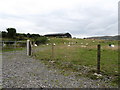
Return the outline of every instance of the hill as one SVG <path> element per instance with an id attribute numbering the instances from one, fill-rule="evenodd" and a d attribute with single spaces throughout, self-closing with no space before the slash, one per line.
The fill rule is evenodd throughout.
<path id="1" fill-rule="evenodd" d="M 98 39 L 111 40 L 120 40 L 120 35 L 115 35 L 117 36 L 106 36 L 94 37 L 90 37 L 87 39 Z"/>

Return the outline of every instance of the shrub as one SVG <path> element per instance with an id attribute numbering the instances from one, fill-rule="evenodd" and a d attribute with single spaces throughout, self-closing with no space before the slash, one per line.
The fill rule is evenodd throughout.
<path id="1" fill-rule="evenodd" d="M 45 44 L 47 42 L 47 38 L 45 37 L 40 37 L 36 39 L 35 42 L 38 46 L 40 44 Z"/>

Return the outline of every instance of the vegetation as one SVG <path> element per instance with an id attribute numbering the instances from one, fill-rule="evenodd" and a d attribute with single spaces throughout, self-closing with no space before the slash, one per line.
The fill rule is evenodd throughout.
<path id="1" fill-rule="evenodd" d="M 1 32 L 2 36 L 2 40 L 5 41 L 9 41 L 4 43 L 4 44 L 8 44 L 6 46 L 9 44 L 11 44 L 11 45 L 15 43 L 16 42 L 8 42 L 11 41 L 26 41 L 27 39 L 31 40 L 31 41 L 36 43 L 37 44 L 45 44 L 47 42 L 47 38 L 38 34 L 34 34 L 26 33 L 28 34 L 22 33 L 17 33 L 15 28 L 7 28 L 7 30 L 6 28 L 7 32 L 3 31 Z M 20 45 L 21 45 L 21 44 L 20 43 Z"/>
<path id="2" fill-rule="evenodd" d="M 13 51 L 24 50 L 26 48 L 22 47 L 18 48 L 10 47 L 6 47 L 2 49 L 2 52 L 6 52 Z"/>
<path id="3" fill-rule="evenodd" d="M 102 79 L 102 77 L 98 78 L 93 74 L 96 73 L 97 61 L 97 45 L 100 44 L 101 44 L 101 73 L 104 77 L 104 75 L 108 77 L 112 77 L 114 79 L 118 78 L 118 45 L 118 41 L 105 40 L 101 40 L 85 39 L 78 39 L 60 38 L 49 38 L 49 43 L 46 45 L 41 45 L 38 47 L 34 47 L 34 51 L 33 56 L 38 59 L 42 61 L 50 66 L 55 66 L 62 69 L 63 71 L 63 69 L 67 71 L 70 70 L 70 71 L 74 71 L 81 72 L 81 70 L 85 70 L 85 72 L 80 74 L 80 75 L 87 76 L 93 79 Z M 54 50 L 52 53 L 52 47 L 51 43 L 55 43 L 56 45 L 53 50 Z M 113 44 L 116 46 L 114 47 L 110 47 L 109 44 Z M 71 45 L 68 46 L 68 43 L 69 45 L 71 41 Z"/>
<path id="4" fill-rule="evenodd" d="M 47 38 L 45 37 L 40 37 L 36 39 L 35 42 L 38 46 L 40 44 L 45 44 L 47 42 Z"/>
<path id="5" fill-rule="evenodd" d="M 16 29 L 14 28 L 7 28 L 8 34 L 7 32 L 7 37 L 10 38 L 14 39 L 16 35 Z"/>
<path id="6" fill-rule="evenodd" d="M 38 38 L 42 37 L 42 36 L 38 34 L 34 34 L 26 33 L 28 34 L 22 33 L 17 33 L 16 29 L 14 28 L 8 28 L 6 29 L 7 31 L 8 32 L 4 31 L 2 31 L 2 39 L 6 41 L 7 39 L 7 41 L 11 40 L 15 41 L 13 40 L 18 40 L 16 41 L 21 40 L 28 40 L 26 39 L 36 40 Z"/>
<path id="7" fill-rule="evenodd" d="M 13 51 L 20 50 L 24 50 L 26 46 L 26 42 L 7 42 L 3 43 L 6 44 L 6 45 L 2 47 L 2 52 Z"/>
<path id="8" fill-rule="evenodd" d="M 37 44 L 41 44 L 46 43 L 47 39 L 46 37 L 41 36 L 38 34 L 28 34 L 30 33 L 26 34 L 22 33 L 17 33 L 15 28 L 8 28 L 6 29 L 7 31 L 8 32 L 2 31 L 0 34 L 2 34 L 2 39 L 0 38 L 2 40 L 6 42 L 3 43 L 2 50 L 1 48 L 2 52 L 10 51 L 21 50 L 25 49 L 26 45 L 26 40 L 29 39 L 33 42 L 35 42 Z M 14 41 L 23 41 L 21 42 L 17 42 L 17 43 Z"/>

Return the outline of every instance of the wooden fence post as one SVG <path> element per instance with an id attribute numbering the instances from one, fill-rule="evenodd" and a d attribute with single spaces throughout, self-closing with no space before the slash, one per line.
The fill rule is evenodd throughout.
<path id="1" fill-rule="evenodd" d="M 54 57 L 54 46 L 52 42 L 52 60 Z"/>
<path id="2" fill-rule="evenodd" d="M 98 48 L 97 53 L 97 72 L 99 75 L 100 71 L 100 62 L 101 52 L 100 48 L 101 50 L 101 45 L 99 44 L 98 43 L 97 50 Z"/>
<path id="3" fill-rule="evenodd" d="M 27 55 L 30 56 L 31 54 L 31 45 L 30 40 L 27 40 Z"/>

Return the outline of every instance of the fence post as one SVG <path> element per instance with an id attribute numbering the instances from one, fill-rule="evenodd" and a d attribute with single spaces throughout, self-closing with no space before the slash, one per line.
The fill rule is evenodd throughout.
<path id="1" fill-rule="evenodd" d="M 52 42 L 52 60 L 54 57 L 54 46 Z"/>
<path id="2" fill-rule="evenodd" d="M 27 40 L 27 55 L 30 56 L 31 54 L 31 45 L 30 40 Z"/>
<path id="3" fill-rule="evenodd" d="M 101 52 L 100 48 L 101 50 L 101 45 L 99 44 L 98 43 L 97 50 L 98 48 L 97 53 L 97 72 L 99 75 L 100 71 L 100 62 Z"/>

